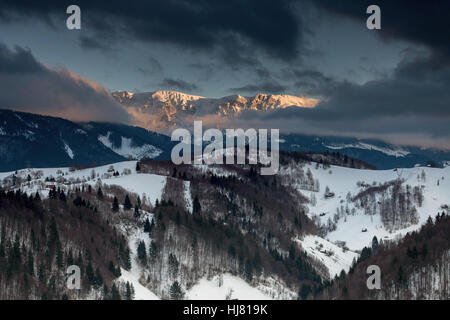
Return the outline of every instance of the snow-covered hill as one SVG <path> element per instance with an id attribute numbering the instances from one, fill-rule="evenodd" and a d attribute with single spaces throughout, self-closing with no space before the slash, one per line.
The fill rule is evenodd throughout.
<path id="1" fill-rule="evenodd" d="M 9 172 L 0 173 L 1 187 L 8 187 L 14 181 L 20 185 L 20 189 L 30 195 L 39 192 L 42 199 L 48 197 L 49 192 L 53 186 L 66 191 L 74 189 L 83 185 L 89 185 L 94 186 L 101 184 L 112 186 L 118 186 L 131 193 L 134 193 L 153 206 L 157 199 L 161 200 L 162 191 L 166 181 L 166 177 L 152 174 L 138 174 L 135 169 L 137 161 L 125 161 L 108 165 L 78 170 L 74 170 L 68 167 L 54 168 L 25 169 Z M 115 177 L 114 173 L 118 174 Z"/>
<path id="2" fill-rule="evenodd" d="M 292 165 L 284 166 L 279 170 L 285 184 L 289 184 L 310 199 L 308 205 L 309 211 L 308 215 L 322 228 L 323 236 L 330 241 L 352 250 L 360 250 L 365 246 L 370 246 L 374 236 L 383 241 L 399 239 L 408 232 L 416 230 L 425 223 L 429 216 L 433 217 L 438 213 L 447 211 L 450 204 L 450 167 L 442 168 L 418 167 L 414 168 L 387 170 L 362 170 L 333 166 L 324 168 L 315 164 L 309 164 L 304 166 Z"/>
<path id="3" fill-rule="evenodd" d="M 306 203 L 308 216 L 319 228 L 319 234 L 305 234 L 292 238 L 292 245 L 304 251 L 316 267 L 323 266 L 316 271 L 324 278 L 334 278 L 343 270 L 347 272 L 363 247 L 371 245 L 374 235 L 381 241 L 394 241 L 419 228 L 431 217 L 443 211 L 448 213 L 450 205 L 450 167 L 442 168 L 421 167 L 391 170 L 364 170 L 333 166 L 325 166 L 314 163 L 293 162 L 281 166 L 278 178 L 283 185 L 291 187 L 310 200 Z M 137 244 L 142 241 L 150 248 L 152 238 L 141 229 L 145 219 L 153 220 L 152 209 L 157 200 L 162 200 L 170 181 L 179 180 L 182 189 L 177 189 L 185 200 L 186 212 L 192 214 L 191 182 L 175 179 L 167 174 L 136 172 L 136 161 L 125 161 L 104 166 L 75 170 L 68 167 L 40 169 L 25 169 L 0 173 L 0 187 L 8 189 L 21 190 L 33 196 L 37 191 L 41 198 L 46 198 L 53 187 L 69 192 L 88 185 L 96 188 L 101 185 L 105 191 L 105 196 L 111 198 L 116 186 L 141 199 L 148 211 L 142 210 L 138 221 L 124 219 L 119 226 L 127 237 L 131 255 L 131 269 L 123 271 L 118 281 L 133 283 L 136 299 L 154 299 L 167 297 L 168 288 L 172 282 L 167 281 L 153 286 L 148 280 L 152 274 L 147 267 L 139 264 L 137 260 Z M 225 298 L 238 299 L 291 299 L 296 297 L 296 293 L 272 274 L 265 274 L 249 283 L 241 277 L 226 273 L 200 277 L 185 287 L 185 297 L 189 299 Z M 224 167 L 219 168 L 202 165 L 193 167 L 201 175 L 213 173 L 218 176 L 239 178 L 239 171 L 229 171 Z M 179 262 L 189 268 L 190 258 L 185 258 L 178 252 Z M 173 227 L 165 235 L 164 241 L 169 241 L 175 236 Z M 163 273 L 167 271 L 167 266 L 160 266 Z M 165 252 L 164 264 L 169 254 Z"/>

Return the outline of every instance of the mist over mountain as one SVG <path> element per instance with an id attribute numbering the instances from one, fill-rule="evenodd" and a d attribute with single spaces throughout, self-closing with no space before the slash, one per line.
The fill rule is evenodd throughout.
<path id="1" fill-rule="evenodd" d="M 175 128 L 185 128 L 192 129 L 194 120 L 202 120 L 203 128 L 238 128 L 242 125 L 252 124 L 252 115 L 259 117 L 265 113 L 274 112 L 288 108 L 313 109 L 321 101 L 317 99 L 287 95 L 275 95 L 259 94 L 252 97 L 245 97 L 238 95 L 234 95 L 216 99 L 187 94 L 175 91 L 162 91 L 139 93 L 131 93 L 127 91 L 112 92 L 113 97 L 131 114 L 137 124 L 145 128 L 170 135 Z M 280 127 L 280 149 L 288 151 L 338 152 L 367 162 L 380 169 L 388 169 L 398 167 L 411 167 L 418 165 L 444 166 L 450 158 L 450 151 L 433 148 L 424 148 L 406 145 L 397 145 L 377 139 L 361 139 L 353 137 L 337 136 L 322 134 L 318 130 L 313 134 L 291 133 L 286 132 L 285 127 Z M 270 117 L 266 122 L 259 123 L 269 128 L 272 126 Z M 298 130 L 303 129 L 299 126 Z"/>
<path id="2" fill-rule="evenodd" d="M 29 167 L 78 166 L 90 166 L 111 163 L 123 160 L 148 158 L 166 160 L 170 159 L 172 147 L 178 143 L 166 135 L 147 130 L 141 127 L 118 124 L 96 122 L 78 123 L 59 118 L 0 109 L 2 120 L 0 124 L 0 171 L 14 170 Z M 367 162 L 378 169 L 388 169 L 400 167 L 413 167 L 419 165 L 426 165 L 442 167 L 449 163 L 450 155 L 447 151 L 406 146 L 397 146 L 378 140 L 312 135 L 291 134 L 285 135 L 281 134 L 279 142 L 279 150 L 290 151 L 338 153 Z M 197 111 L 188 98 L 198 101 L 198 97 L 181 95 L 178 98 L 174 113 L 164 118 L 169 126 L 177 127 L 177 119 L 185 120 L 184 116 Z M 239 117 L 239 109 L 231 109 L 234 113 L 220 114 L 219 117 Z M 169 111 L 168 105 L 160 104 L 159 115 Z M 142 115 L 153 111 L 155 107 L 143 107 Z M 278 108 L 283 108 L 281 102 Z"/>

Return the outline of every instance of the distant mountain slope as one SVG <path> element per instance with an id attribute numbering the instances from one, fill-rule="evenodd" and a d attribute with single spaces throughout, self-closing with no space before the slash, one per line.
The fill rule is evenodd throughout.
<path id="1" fill-rule="evenodd" d="M 146 157 L 154 159 L 170 159 L 171 147 L 176 143 L 171 141 L 170 137 L 158 133 L 152 132 L 140 127 L 136 127 L 119 124 L 92 122 L 90 122 L 82 125 L 84 129 L 96 137 L 104 145 L 125 158 L 140 159 Z"/>
<path id="2" fill-rule="evenodd" d="M 302 151 L 323 152 L 327 151 L 331 153 L 336 152 L 354 158 L 361 160 L 375 166 L 378 169 L 409 168 L 419 165 L 429 165 L 441 167 L 445 165 L 450 159 L 450 152 L 448 151 L 433 149 L 423 149 L 418 147 L 406 146 L 398 146 L 387 143 L 380 140 L 370 139 L 361 139 L 346 137 L 337 137 L 310 135 L 293 134 L 280 136 L 280 149 L 288 151 Z"/>
<path id="3" fill-rule="evenodd" d="M 80 125 L 64 119 L 6 110 L 0 110 L 0 133 L 0 171 L 12 170 L 27 167 L 43 167 L 100 164 L 124 160 L 124 158 L 103 145 L 93 136 L 83 129 Z"/>
<path id="4" fill-rule="evenodd" d="M 0 110 L 0 171 L 6 171 L 29 167 L 85 166 L 106 164 L 125 160 L 129 158 L 139 159 L 143 157 L 160 158 L 167 157 L 171 148 L 169 137 L 149 132 L 144 129 L 121 125 L 98 123 L 79 124 L 64 119 L 8 110 Z"/>

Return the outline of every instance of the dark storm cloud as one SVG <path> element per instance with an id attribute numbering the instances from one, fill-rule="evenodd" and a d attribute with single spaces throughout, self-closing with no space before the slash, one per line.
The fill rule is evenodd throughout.
<path id="1" fill-rule="evenodd" d="M 86 121 L 91 120 L 130 123 L 130 118 L 124 109 L 113 100 L 108 90 L 97 83 L 83 78 L 66 69 L 54 70 L 38 62 L 29 50 L 17 46 L 13 50 L 0 43 L 0 87 L 2 91 L 0 98 L 0 107 L 36 113 L 59 116 L 78 121 Z"/>
<path id="2" fill-rule="evenodd" d="M 281 76 L 284 80 L 288 81 L 293 84 L 292 89 L 299 91 L 307 95 L 322 96 L 322 97 L 329 96 L 334 90 L 337 84 L 338 84 L 336 80 L 329 76 L 327 76 L 317 70 L 307 69 L 289 68 L 281 71 Z"/>
<path id="3" fill-rule="evenodd" d="M 102 41 L 95 37 L 87 36 L 83 36 L 82 34 L 79 39 L 81 47 L 85 49 L 98 50 L 106 52 L 113 50 L 110 43 L 106 41 Z"/>
<path id="4" fill-rule="evenodd" d="M 360 84 L 334 79 L 316 71 L 299 69 L 288 69 L 283 71 L 283 78 L 292 82 L 296 86 L 311 94 L 319 94 L 325 97 L 315 109 L 305 109 L 293 107 L 264 114 L 249 113 L 243 116 L 241 124 L 269 126 L 276 128 L 282 128 L 286 131 L 340 135 L 344 134 L 365 137 L 378 137 L 394 142 L 450 148 L 450 129 L 448 125 L 450 118 L 450 44 L 446 35 L 450 29 L 450 2 L 416 1 L 378 1 L 382 14 L 382 30 L 375 32 L 384 39 L 399 39 L 427 47 L 425 52 L 412 49 L 405 51 L 403 58 L 394 71 L 388 76 L 384 75 L 375 80 Z M 332 1 L 320 0 L 314 3 L 330 12 L 361 20 L 366 19 L 365 10 L 373 1 L 362 1 L 357 3 L 348 1 Z M 363 65 L 367 61 L 359 60 Z"/>
<path id="5" fill-rule="evenodd" d="M 362 85 L 327 78 L 315 72 L 295 75 L 299 77 L 306 76 L 327 81 L 332 89 L 330 95 L 312 109 L 292 107 L 262 114 L 251 112 L 242 114 L 239 125 L 250 127 L 254 126 L 280 128 L 286 132 L 323 134 L 381 138 L 396 143 L 405 143 L 413 145 L 423 145 L 450 149 L 450 90 L 450 66 L 435 62 L 440 66 L 435 68 L 430 67 L 434 60 L 431 56 L 422 56 L 405 57 L 390 77 L 368 82 Z"/>
<path id="6" fill-rule="evenodd" d="M 268 0 L 235 0 L 221 1 L 201 0 L 193 1 L 189 0 L 183 1 L 171 0 L 133 1 L 132 5 L 128 2 L 115 2 L 94 0 L 86 1 L 81 0 L 76 3 L 81 8 L 82 18 L 82 28 L 100 38 L 111 40 L 115 39 L 115 35 L 120 36 L 132 37 L 146 42 L 159 42 L 176 44 L 191 49 L 216 49 L 220 52 L 230 52 L 231 48 L 228 43 L 243 40 L 251 43 L 274 56 L 284 59 L 296 58 L 298 51 L 298 47 L 302 40 L 302 25 L 290 6 L 293 1 L 285 0 L 275 2 Z M 7 22 L 13 16 L 25 17 L 36 16 L 46 21 L 61 22 L 61 28 L 65 27 L 65 10 L 70 2 L 58 0 L 34 1 L 8 1 L 3 0 L 0 9 L 0 18 Z"/>
<path id="7" fill-rule="evenodd" d="M 450 2 L 417 0 L 343 1 L 332 0 L 296 1 L 241 0 L 221 1 L 204 0 L 196 1 L 136 1 L 132 3 L 112 3 L 104 1 L 77 1 L 82 11 L 82 29 L 85 48 L 97 49 L 124 45 L 126 40 L 179 45 L 180 59 L 202 49 L 208 58 L 205 65 L 204 54 L 194 55 L 200 63 L 185 62 L 207 79 L 217 72 L 231 77 L 236 71 L 246 76 L 238 78 L 239 85 L 227 85 L 229 92 L 251 94 L 262 92 L 279 93 L 290 91 L 318 96 L 324 100 L 314 109 L 291 108 L 265 113 L 242 113 L 243 126 L 269 126 L 282 128 L 288 131 L 321 134 L 349 134 L 357 136 L 400 137 L 414 144 L 414 139 L 431 140 L 450 146 L 450 132 L 448 125 L 450 118 L 450 43 L 447 38 L 450 30 Z M 308 28 L 302 20 L 298 4 L 307 3 L 315 5 L 324 18 L 334 15 L 358 20 L 359 28 L 365 28 L 367 5 L 376 4 L 381 7 L 382 30 L 368 31 L 367 37 L 377 36 L 384 41 L 370 49 L 375 50 L 389 46 L 390 41 L 401 41 L 423 52 L 405 52 L 403 59 L 394 70 L 376 74 L 376 80 L 361 84 L 334 78 L 340 75 L 330 76 L 302 64 L 302 55 L 309 52 L 304 38 Z M 65 29 L 65 8 L 72 3 L 61 1 L 24 2 L 0 0 L 0 20 L 14 22 L 16 18 L 41 19 L 53 24 L 55 28 Z M 164 88 L 195 92 L 197 85 L 181 80 L 182 76 L 172 73 L 172 78 L 166 78 L 160 83 Z M 34 65 L 38 74 L 43 67 L 32 60 L 20 59 L 20 63 L 10 62 L 3 67 L 18 70 L 22 67 L 31 72 Z M 370 70 L 375 65 L 366 59 L 355 56 L 355 68 Z M 277 64 L 267 63 L 266 55 L 277 58 Z M 153 67 L 142 65 L 140 72 L 149 72 Z"/>
<path id="8" fill-rule="evenodd" d="M 194 84 L 185 81 L 181 79 L 179 79 L 165 78 L 159 85 L 163 88 L 170 90 L 178 90 L 190 92 L 199 90 L 198 89 L 198 87 Z"/>
<path id="9" fill-rule="evenodd" d="M 153 75 L 158 74 L 158 75 L 163 73 L 164 69 L 160 63 L 157 59 L 153 57 L 149 57 L 148 60 L 148 64 L 141 66 L 137 68 L 137 71 L 141 73 L 145 76 Z"/>
<path id="10" fill-rule="evenodd" d="M 426 0 L 417 0 L 413 1 L 407 0 L 380 0 L 374 1 L 370 0 L 352 1 L 320 0 L 312 2 L 317 6 L 330 12 L 363 21 L 367 18 L 366 9 L 369 5 L 376 4 L 381 8 L 381 17 L 382 29 L 377 33 L 382 37 L 389 39 L 400 39 L 426 46 L 432 50 L 434 54 L 438 56 L 442 55 L 449 59 L 450 57 L 450 43 L 448 40 L 448 33 L 450 29 L 450 1 Z"/>
<path id="11" fill-rule="evenodd" d="M 16 46 L 14 53 L 9 50 L 5 45 L 0 43 L 0 74 L 12 74 L 30 73 L 30 74 L 43 72 L 44 67 L 36 61 L 36 59 L 31 55 L 29 50 Z"/>
<path id="12" fill-rule="evenodd" d="M 151 71 L 157 73 L 159 73 L 163 71 L 164 69 L 160 63 L 157 59 L 153 57 L 149 57 L 148 60 L 150 67 Z"/>

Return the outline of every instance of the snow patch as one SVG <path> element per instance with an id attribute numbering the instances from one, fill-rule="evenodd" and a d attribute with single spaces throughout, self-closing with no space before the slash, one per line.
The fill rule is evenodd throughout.
<path id="1" fill-rule="evenodd" d="M 343 269 L 347 273 L 352 264 L 353 260 L 358 258 L 358 254 L 349 250 L 344 249 L 318 236 L 312 235 L 308 235 L 300 239 L 295 240 L 309 256 L 319 261 L 327 267 L 331 279 L 340 274 Z"/>
<path id="2" fill-rule="evenodd" d="M 270 296 L 262 292 L 257 288 L 253 287 L 239 277 L 227 273 L 225 274 L 216 276 L 209 280 L 207 278 L 203 278 L 195 285 L 187 291 L 185 297 L 189 300 L 223 300 L 227 299 L 250 300 L 273 300 Z"/>
<path id="3" fill-rule="evenodd" d="M 87 132 L 81 129 L 77 129 L 74 131 L 76 134 L 87 135 Z"/>
<path id="4" fill-rule="evenodd" d="M 129 282 L 133 287 L 135 291 L 134 301 L 135 300 L 160 300 L 156 295 L 147 288 L 140 283 L 137 275 L 122 268 L 121 269 L 121 275 L 118 280 L 125 282 L 123 283 Z"/>
<path id="5" fill-rule="evenodd" d="M 155 146 L 147 144 L 140 146 L 133 146 L 133 142 L 131 138 L 121 137 L 121 144 L 119 148 L 116 147 L 111 143 L 110 138 L 111 132 L 109 132 L 104 136 L 99 134 L 98 140 L 102 143 L 108 148 L 120 155 L 126 158 L 137 159 L 139 160 L 145 157 L 151 158 L 152 159 L 158 157 L 163 151 Z"/>
<path id="6" fill-rule="evenodd" d="M 65 151 L 70 158 L 72 159 L 74 158 L 74 154 L 72 150 L 66 142 L 64 142 L 64 147 Z"/>
<path id="7" fill-rule="evenodd" d="M 391 149 L 377 146 L 366 143 L 360 142 L 356 143 L 358 144 L 343 144 L 327 145 L 323 145 L 326 147 L 331 149 L 335 149 L 337 150 L 347 148 L 356 148 L 361 149 L 378 151 L 391 156 L 400 157 L 404 157 L 409 154 L 411 153 L 407 151 L 400 148 L 395 149 Z"/>
<path id="8" fill-rule="evenodd" d="M 163 189 L 165 185 L 167 177 L 153 174 L 131 174 L 117 177 L 113 177 L 109 179 L 103 179 L 102 182 L 104 184 L 113 185 L 117 185 L 129 191 L 146 198 L 154 205 L 157 198 L 161 201 Z"/>

